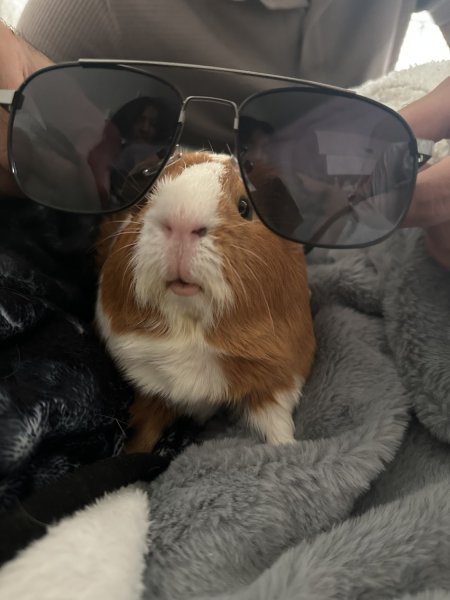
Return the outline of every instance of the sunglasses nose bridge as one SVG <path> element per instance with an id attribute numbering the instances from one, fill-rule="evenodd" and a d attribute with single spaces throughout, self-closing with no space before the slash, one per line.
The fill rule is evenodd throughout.
<path id="1" fill-rule="evenodd" d="M 237 131 L 238 127 L 239 117 L 239 110 L 237 104 L 233 101 L 228 99 L 209 96 L 199 96 L 193 95 L 185 98 L 181 108 L 179 119 L 179 125 L 184 125 L 186 117 L 186 110 L 188 106 L 191 102 L 204 102 L 227 105 L 231 107 L 234 113 L 233 130 Z"/>

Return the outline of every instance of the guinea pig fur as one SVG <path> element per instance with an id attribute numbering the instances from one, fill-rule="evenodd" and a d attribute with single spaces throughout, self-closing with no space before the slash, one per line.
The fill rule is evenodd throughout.
<path id="1" fill-rule="evenodd" d="M 181 415 L 189 415 L 203 422 L 224 404 L 236 411 L 248 426 L 273 445 L 294 440 L 293 412 L 312 366 L 315 345 L 304 256 L 302 246 L 278 237 L 264 226 L 253 211 L 233 159 L 227 156 L 197 152 L 187 154 L 167 167 L 144 201 L 137 206 L 106 218 L 101 228 L 98 249 L 100 273 L 96 315 L 97 327 L 115 361 L 136 390 L 135 399 L 130 409 L 131 436 L 126 451 L 144 452 L 152 449 L 165 428 Z"/>

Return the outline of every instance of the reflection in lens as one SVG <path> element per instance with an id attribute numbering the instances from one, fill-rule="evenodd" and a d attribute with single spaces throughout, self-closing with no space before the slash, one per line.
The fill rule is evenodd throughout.
<path id="1" fill-rule="evenodd" d="M 178 92 L 168 84 L 155 77 L 125 68 L 88 67 L 76 65 L 50 69 L 31 79 L 22 92 L 21 103 L 16 112 L 11 139 L 13 166 L 22 191 L 28 196 L 48 206 L 78 212 L 95 212 L 117 210 L 133 202 L 142 195 L 154 180 L 169 155 L 174 142 L 181 102 Z M 139 168 L 145 169 L 146 176 L 140 176 Z"/>
<path id="2" fill-rule="evenodd" d="M 238 136 L 238 151 L 244 177 L 256 209 L 263 221 L 276 232 L 291 239 L 316 245 L 348 247 L 373 243 L 391 233 L 403 217 L 409 205 L 416 172 L 416 157 L 409 130 L 401 119 L 387 109 L 364 99 L 348 94 L 308 88 L 279 90 L 257 95 L 245 102 L 240 112 L 240 128 Z"/>

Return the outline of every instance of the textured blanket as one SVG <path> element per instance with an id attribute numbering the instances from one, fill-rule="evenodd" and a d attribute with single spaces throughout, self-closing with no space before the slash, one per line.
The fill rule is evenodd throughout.
<path id="1" fill-rule="evenodd" d="M 51 211 L 26 200 L 0 198 L 0 508 L 9 505 L 12 501 L 81 464 L 113 453 L 122 439 L 127 406 L 130 396 L 96 337 L 91 326 L 95 286 L 93 263 L 96 224 L 94 219 Z"/>
<path id="2" fill-rule="evenodd" d="M 201 435 L 201 444 L 190 445 L 155 482 L 118 490 L 50 528 L 47 534 L 0 569 L 0 591 L 8 598 L 158 599 L 283 600 L 293 599 L 404 598 L 438 599 L 450 597 L 450 274 L 428 257 L 419 231 L 400 231 L 382 244 L 365 250 L 311 252 L 309 271 L 318 348 L 316 362 L 295 417 L 297 443 L 274 448 L 258 442 L 223 415 L 217 415 Z M 366 86 L 364 91 L 397 107 L 423 93 L 450 72 L 450 65 L 444 64 L 394 75 Z"/>
<path id="3" fill-rule="evenodd" d="M 96 218 L 54 212 L 28 200 L 0 198 L 0 512 L 20 499 L 82 465 L 118 453 L 125 438 L 128 405 L 133 393 L 120 377 L 98 338 L 92 325 L 96 286 L 94 255 L 96 232 Z M 169 435 L 157 450 L 159 454 L 174 453 L 185 441 Z"/>

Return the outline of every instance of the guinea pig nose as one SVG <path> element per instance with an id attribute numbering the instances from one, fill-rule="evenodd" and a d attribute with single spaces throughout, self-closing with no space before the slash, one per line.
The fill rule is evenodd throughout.
<path id="1" fill-rule="evenodd" d="M 207 232 L 207 228 L 205 227 L 202 227 L 192 230 L 192 233 L 198 236 L 198 237 L 202 237 L 206 236 Z"/>
<path id="2" fill-rule="evenodd" d="M 198 226 L 197 224 L 179 223 L 171 221 L 165 221 L 161 223 L 161 227 L 166 236 L 170 238 L 178 238 L 187 236 L 191 236 L 197 238 L 205 237 L 208 233 L 208 229 L 205 225 Z"/>

